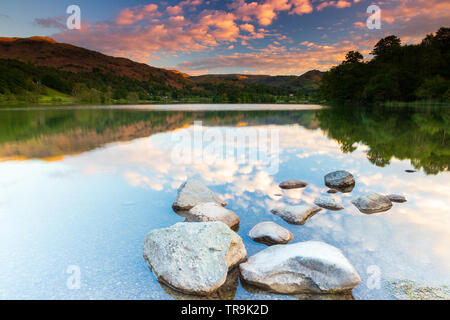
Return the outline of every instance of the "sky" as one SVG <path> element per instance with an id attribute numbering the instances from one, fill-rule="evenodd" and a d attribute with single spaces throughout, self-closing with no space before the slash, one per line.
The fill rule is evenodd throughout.
<path id="1" fill-rule="evenodd" d="M 404 43 L 417 43 L 427 34 L 437 31 L 442 26 L 450 27 L 450 2 L 441 0 L 400 0 L 382 1 L 360 0 L 261 0 L 171 0 L 165 1 L 141 0 L 0 0 L 0 37 L 49 36 L 60 42 L 69 43 L 110 55 L 124 57 L 158 67 L 177 70 L 192 75 L 230 73 L 282 75 L 299 75 L 313 69 L 324 71 L 343 60 L 345 53 L 351 50 L 359 50 L 369 60 L 370 52 L 377 40 L 392 33 L 399 36 Z M 66 23 L 70 15 L 65 12 L 70 5 L 79 5 L 81 12 L 81 28 L 69 30 Z M 368 7 L 374 4 L 380 8 L 381 29 L 369 29 L 366 23 L 371 14 L 367 12 Z"/>

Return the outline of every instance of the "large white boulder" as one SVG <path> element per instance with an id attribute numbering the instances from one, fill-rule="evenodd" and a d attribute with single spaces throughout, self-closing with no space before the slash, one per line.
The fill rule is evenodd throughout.
<path id="1" fill-rule="evenodd" d="M 185 216 L 187 222 L 201 222 L 216 221 L 220 221 L 226 224 L 231 228 L 234 228 L 238 226 L 240 221 L 238 216 L 232 211 L 225 208 L 219 204 L 212 202 L 208 202 L 206 203 L 202 203 L 197 205 L 191 209 L 189 211 Z"/>
<path id="2" fill-rule="evenodd" d="M 241 238 L 225 224 L 221 222 L 201 222 L 195 223 L 181 222 L 167 228 L 154 230 L 148 233 L 143 243 L 143 254 L 151 269 L 159 280 L 173 288 L 186 293 L 202 295 L 208 295 L 222 286 L 225 282 L 229 270 L 246 259 L 246 250 Z"/>
<path id="3" fill-rule="evenodd" d="M 252 285 L 271 291 L 284 294 L 311 293 L 333 293 L 349 291 L 359 284 L 361 280 L 359 275 L 351 264 L 340 250 L 323 242 L 315 241 L 309 241 L 291 244 L 271 246 L 250 257 L 247 262 L 240 264 L 241 277 L 246 282 Z"/>
<path id="4" fill-rule="evenodd" d="M 178 193 L 177 197 L 172 206 L 174 210 L 178 211 L 189 210 L 200 203 L 213 202 L 217 203 L 222 206 L 226 206 L 226 203 L 222 200 L 220 196 L 213 192 L 201 181 L 197 179 L 189 179 L 181 185 L 178 189 Z"/>

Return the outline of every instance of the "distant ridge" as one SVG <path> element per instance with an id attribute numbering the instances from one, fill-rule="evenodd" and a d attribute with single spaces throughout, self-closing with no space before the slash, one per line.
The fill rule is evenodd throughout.
<path id="1" fill-rule="evenodd" d="M 178 88 L 182 88 L 188 83 L 192 81 L 196 83 L 207 81 L 228 80 L 241 81 L 248 84 L 254 84 L 265 85 L 289 89 L 295 89 L 302 88 L 309 91 L 318 89 L 318 84 L 324 73 L 317 70 L 309 71 L 300 76 L 291 75 L 287 76 L 254 75 L 248 74 L 217 74 L 194 76 L 175 70 L 169 70 L 153 67 L 143 63 L 139 63 L 125 58 L 113 57 L 94 51 L 68 44 L 60 43 L 49 37 L 35 36 L 30 38 L 8 37 L 0 37 L 0 59 L 11 59 L 40 66 L 52 67 L 59 70 L 75 72 L 94 72 L 109 73 L 134 79 L 139 81 L 158 80 L 166 85 Z"/>
<path id="2" fill-rule="evenodd" d="M 318 70 L 311 70 L 299 76 L 292 75 L 284 76 L 257 75 L 245 74 L 214 74 L 195 76 L 189 78 L 196 82 L 222 80 L 241 81 L 245 83 L 254 84 L 265 85 L 290 89 L 295 89 L 300 87 L 312 91 L 317 89 L 324 74 L 325 73 Z"/>
<path id="3" fill-rule="evenodd" d="M 2 37 L 0 40 L 0 59 L 11 59 L 39 66 L 52 67 L 59 70 L 75 72 L 94 72 L 109 73 L 142 81 L 154 80 L 156 79 L 167 85 L 179 88 L 183 87 L 186 82 L 185 77 L 176 72 L 153 67 L 124 58 L 113 57 L 69 44 L 59 43 L 50 38 L 44 37 L 16 38 L 10 38 Z"/>

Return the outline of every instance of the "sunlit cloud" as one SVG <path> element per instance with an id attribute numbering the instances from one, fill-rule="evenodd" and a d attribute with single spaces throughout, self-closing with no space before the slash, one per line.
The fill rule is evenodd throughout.
<path id="1" fill-rule="evenodd" d="M 358 50 L 367 56 L 377 41 L 382 37 L 392 34 L 400 36 L 404 43 L 412 43 L 420 41 L 425 35 L 447 24 L 450 13 L 450 3 L 436 0 L 397 0 L 390 2 L 376 2 L 381 8 L 382 28 L 378 30 L 368 30 L 366 24 L 367 14 L 365 8 L 355 13 L 356 21 L 344 20 L 328 25 L 322 21 L 320 26 L 314 26 L 315 31 L 328 30 L 313 39 L 309 34 L 293 31 L 280 17 L 311 15 L 328 15 L 335 10 L 353 10 L 361 1 L 340 0 L 332 1 L 288 0 L 268 0 L 262 1 L 232 0 L 220 6 L 211 2 L 196 0 L 185 0 L 168 6 L 152 3 L 121 9 L 117 15 L 108 20 L 94 22 L 84 21 L 81 30 L 74 32 L 65 29 L 63 18 L 43 18 L 35 19 L 35 25 L 60 30 L 53 36 L 57 41 L 71 43 L 116 56 L 123 56 L 141 62 L 152 64 L 157 63 L 160 67 L 177 68 L 183 72 L 194 75 L 207 72 L 251 72 L 259 74 L 299 74 L 312 69 L 326 70 L 337 63 L 341 62 L 347 50 Z M 166 59 L 172 59 L 170 63 L 165 63 Z M 224 52 L 232 53 L 224 56 Z"/>

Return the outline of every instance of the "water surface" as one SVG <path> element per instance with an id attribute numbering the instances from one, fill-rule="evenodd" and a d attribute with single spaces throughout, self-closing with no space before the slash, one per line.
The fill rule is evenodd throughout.
<path id="1" fill-rule="evenodd" d="M 276 110 L 262 106 L 260 110 L 239 106 L 228 112 L 223 105 L 212 108 L 195 107 L 195 111 L 180 111 L 183 107 L 152 107 L 0 109 L 0 299 L 176 299 L 185 297 L 161 285 L 147 267 L 142 257 L 142 243 L 146 233 L 185 220 L 171 210 L 177 187 L 189 177 L 200 177 L 227 199 L 228 207 L 239 215 L 241 222 L 239 232 L 250 256 L 266 247 L 253 241 L 246 235 L 257 222 L 273 221 L 290 230 L 294 236 L 293 241 L 321 240 L 340 248 L 359 272 L 363 281 L 353 292 L 354 299 L 394 298 L 387 285 L 394 280 L 412 280 L 427 286 L 450 285 L 450 203 L 449 144 L 450 114 L 447 110 L 397 110 L 318 109 L 315 105 L 307 110 Z M 247 163 L 232 159 L 185 165 L 174 164 L 171 154 L 177 142 L 173 140 L 173 132 L 192 133 L 194 121 L 202 121 L 204 131 L 211 128 L 240 135 L 276 130 L 279 134 L 279 164 L 277 173 L 266 172 L 260 163 Z M 351 193 L 337 194 L 346 208 L 337 212 L 323 210 L 301 226 L 290 225 L 269 212 L 272 207 L 284 204 L 312 203 L 315 197 L 327 193 L 322 179 L 327 172 L 341 169 L 353 172 L 357 185 Z M 350 203 L 351 199 L 368 191 L 405 194 L 409 202 L 394 205 L 388 212 L 371 215 L 362 214 Z M 269 294 L 243 286 L 234 274 L 219 298 L 254 299 L 289 299 L 306 298 Z M 277 184 L 286 179 L 302 179 L 310 184 L 304 189 L 281 192 Z M 67 287 L 69 266 L 80 267 L 81 287 L 74 290 Z M 368 280 L 375 270 L 380 271 L 380 288 L 373 288 Z M 251 149 L 258 151 L 259 145 L 251 145 Z"/>

